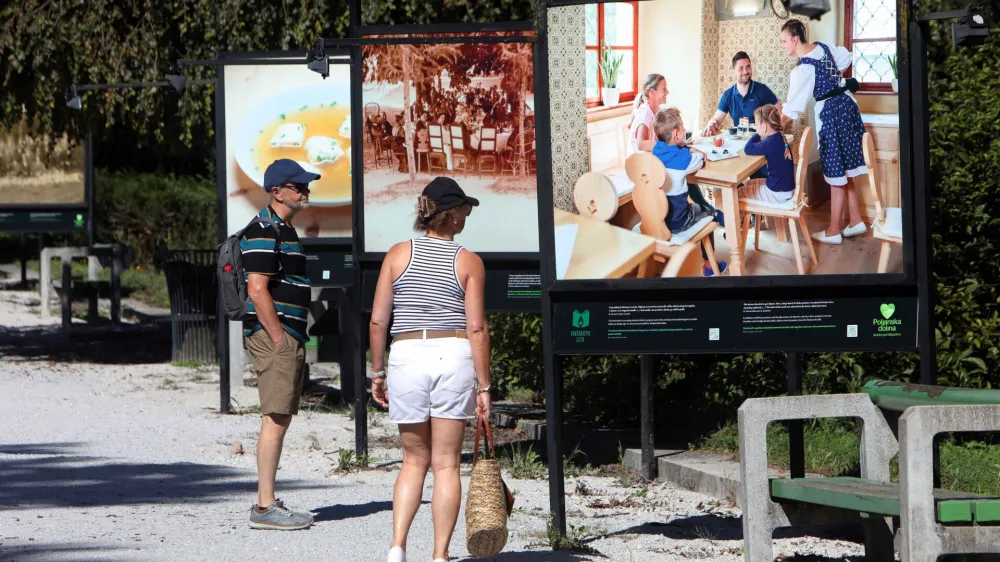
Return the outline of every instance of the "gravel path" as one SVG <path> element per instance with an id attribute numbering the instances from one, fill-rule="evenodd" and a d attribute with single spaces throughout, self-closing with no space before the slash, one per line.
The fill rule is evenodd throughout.
<path id="1" fill-rule="evenodd" d="M 26 358 L 13 355 L 12 344 L 25 333 L 48 333 L 31 306 L 37 295 L 0 291 L 0 427 L 4 428 L 0 445 L 0 560 L 278 560 L 383 561 L 391 536 L 391 492 L 401 453 L 393 445 L 394 426 L 384 424 L 384 415 L 375 415 L 370 430 L 373 462 L 384 468 L 343 474 L 337 471 L 339 448 L 353 449 L 353 421 L 342 413 L 306 413 L 295 418 L 288 435 L 279 472 L 279 496 L 293 507 L 313 510 L 318 522 L 307 532 L 250 531 L 245 522 L 256 491 L 254 449 L 259 415 L 218 415 L 217 371 L 159 364 L 56 361 L 38 352 Z M 742 561 L 739 511 L 698 494 L 657 483 L 642 487 L 603 475 L 568 479 L 565 486 L 571 532 L 597 553 L 552 552 L 546 545 L 548 492 L 545 480 L 518 480 L 505 476 L 517 499 L 508 546 L 498 560 L 551 561 L 602 560 L 647 562 L 686 559 Z M 776 556 L 841 559 L 862 554 L 859 544 L 807 537 L 777 539 Z M 430 561 L 432 530 L 429 505 L 421 508 L 411 532 L 408 551 L 410 561 Z M 464 519 L 460 519 L 452 544 L 452 560 L 465 560 Z M 256 389 L 239 387 L 232 394 L 243 409 L 256 405 Z M 245 452 L 235 455 L 232 445 L 239 440 Z M 462 466 L 467 489 L 469 465 Z M 430 476 L 424 501 L 430 499 Z"/>

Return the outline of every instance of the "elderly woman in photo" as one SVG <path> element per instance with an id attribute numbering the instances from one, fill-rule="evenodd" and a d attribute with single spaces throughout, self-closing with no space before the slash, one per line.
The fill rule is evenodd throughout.
<path id="1" fill-rule="evenodd" d="M 787 125 L 805 112 L 810 98 L 815 98 L 816 129 L 819 139 L 819 149 L 825 181 L 831 186 L 830 205 L 830 222 L 825 232 L 812 233 L 812 238 L 822 243 L 841 244 L 844 238 L 865 234 L 867 228 L 861 217 L 859 199 L 853 182 L 849 183 L 849 178 L 867 174 L 862 147 L 862 141 L 865 130 L 857 103 L 845 86 L 841 73 L 852 65 L 852 53 L 842 46 L 832 48 L 821 42 L 807 43 L 805 25 L 799 20 L 789 20 L 783 25 L 780 35 L 782 45 L 788 54 L 800 57 L 798 63 L 791 74 L 788 99 L 782 106 L 783 120 Z M 850 220 L 846 229 L 842 224 L 845 201 L 848 207 Z"/>
<path id="2" fill-rule="evenodd" d="M 640 92 L 636 97 L 629 129 L 627 147 L 627 157 L 641 150 L 647 152 L 651 151 L 657 140 L 653 128 L 654 117 L 661 107 L 665 105 L 669 93 L 665 77 L 660 74 L 652 73 L 647 75 Z"/>
<path id="3" fill-rule="evenodd" d="M 446 561 L 461 502 L 460 458 L 466 423 L 473 415 L 488 416 L 491 408 L 489 363 L 490 347 L 484 309 L 485 268 L 480 257 L 454 242 L 454 236 L 462 232 L 466 219 L 479 201 L 467 195 L 452 178 L 437 177 L 426 186 L 418 200 L 415 230 L 426 232 L 422 237 L 393 245 L 384 259 L 377 284 L 370 328 L 373 400 L 389 409 L 389 421 L 398 424 L 404 459 L 395 484 L 393 499 L 393 537 L 388 562 L 405 562 L 408 531 L 420 505 L 428 467 L 434 471 L 432 506 L 435 562 Z M 385 353 L 387 330 L 391 321 L 392 342 L 386 371 Z"/>

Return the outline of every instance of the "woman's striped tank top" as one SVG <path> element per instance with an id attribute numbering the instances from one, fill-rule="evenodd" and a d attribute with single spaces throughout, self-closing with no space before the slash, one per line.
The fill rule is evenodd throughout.
<path id="1" fill-rule="evenodd" d="M 393 323 L 390 331 L 391 335 L 407 332 L 425 330 L 466 330 L 464 291 L 458 279 L 457 270 L 457 256 L 463 247 L 453 241 L 424 236 L 411 241 L 411 256 L 406 269 L 393 283 Z"/>

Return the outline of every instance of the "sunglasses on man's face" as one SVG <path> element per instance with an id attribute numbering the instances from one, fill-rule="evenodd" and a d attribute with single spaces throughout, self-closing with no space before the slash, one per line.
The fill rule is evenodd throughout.
<path id="1" fill-rule="evenodd" d="M 285 188 L 292 189 L 304 195 L 308 195 L 310 191 L 308 184 L 301 184 L 287 183 L 289 184 L 284 184 L 279 187 Z"/>

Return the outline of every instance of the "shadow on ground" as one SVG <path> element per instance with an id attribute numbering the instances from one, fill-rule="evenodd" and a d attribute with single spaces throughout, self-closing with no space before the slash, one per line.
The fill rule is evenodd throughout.
<path id="1" fill-rule="evenodd" d="M 493 562 L 575 562 L 588 561 L 596 558 L 603 558 L 598 555 L 585 556 L 563 551 L 539 550 L 530 550 L 528 551 L 516 551 L 502 552 L 494 557 L 486 559 L 472 557 L 458 559 L 462 562 L 468 562 L 486 560 Z"/>
<path id="2" fill-rule="evenodd" d="M 392 501 L 374 501 L 362 504 L 340 504 L 323 507 L 312 510 L 315 522 L 334 521 L 357 518 L 361 518 L 381 512 L 392 511 Z M 431 502 L 422 500 L 421 504 L 425 505 Z"/>
<path id="3" fill-rule="evenodd" d="M 616 532 L 608 536 L 625 535 L 654 535 L 675 540 L 711 540 L 730 541 L 743 540 L 742 523 L 741 517 L 703 514 L 695 516 L 679 518 L 666 523 L 653 522 L 636 526 Z M 848 526 L 799 526 L 776 529 L 773 535 L 775 539 L 806 537 L 846 540 L 859 542 L 863 539 L 860 527 Z"/>
<path id="4" fill-rule="evenodd" d="M 76 562 L 96 562 L 136 560 L 135 552 L 129 553 L 124 547 L 108 544 L 95 545 L 91 543 L 50 543 L 34 542 L 12 546 L 0 540 L 0 560 L 12 562 L 23 562 L 44 561 L 48 562 L 65 560 Z"/>
<path id="5" fill-rule="evenodd" d="M 27 509 L 43 507 L 81 507 L 168 503 L 210 503 L 230 499 L 236 495 L 247 496 L 248 506 L 257 490 L 256 474 L 228 467 L 193 463 L 122 463 L 99 457 L 78 454 L 82 443 L 53 443 L 49 444 L 7 445 L 0 448 L 0 506 L 9 509 Z M 313 489 L 321 487 L 294 480 L 282 482 L 282 490 Z"/>
<path id="6" fill-rule="evenodd" d="M 171 361 L 171 328 L 169 322 L 150 325 L 90 326 L 83 324 L 74 324 L 68 332 L 60 326 L 0 327 L 0 356 L 61 362 L 80 361 L 114 364 L 158 363 Z"/>

